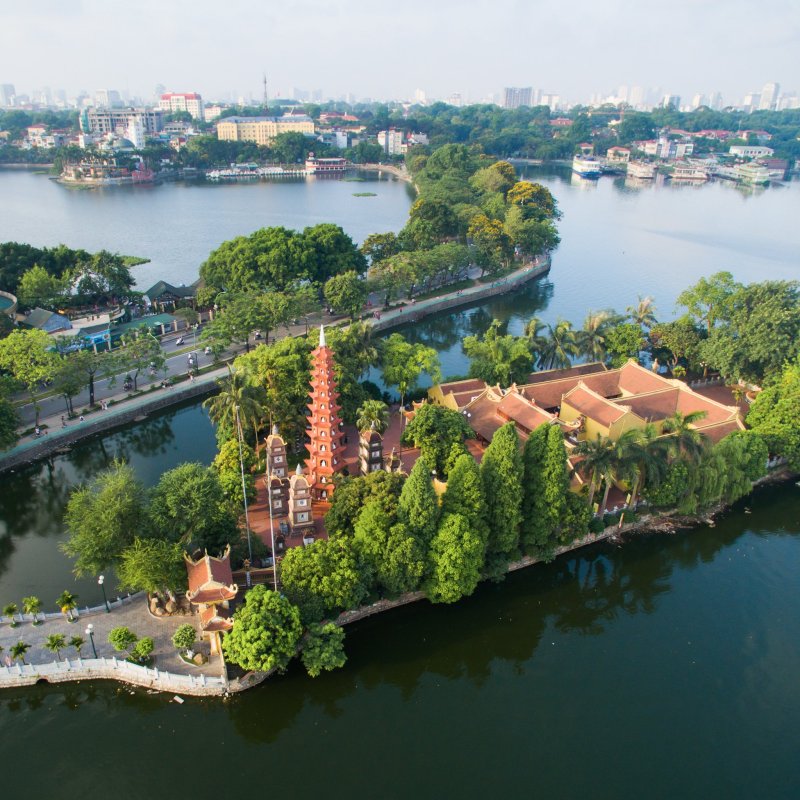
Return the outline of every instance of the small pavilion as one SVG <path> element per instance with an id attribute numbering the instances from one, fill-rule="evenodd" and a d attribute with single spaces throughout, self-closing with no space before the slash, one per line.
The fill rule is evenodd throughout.
<path id="1" fill-rule="evenodd" d="M 233 622 L 229 615 L 230 602 L 238 595 L 238 585 L 233 582 L 230 560 L 230 546 L 228 545 L 221 557 L 210 556 L 207 552 L 200 558 L 196 560 L 184 554 L 188 577 L 189 590 L 185 594 L 190 603 L 198 608 L 202 632 L 209 641 L 212 655 L 220 652 L 220 634 L 231 630 Z"/>

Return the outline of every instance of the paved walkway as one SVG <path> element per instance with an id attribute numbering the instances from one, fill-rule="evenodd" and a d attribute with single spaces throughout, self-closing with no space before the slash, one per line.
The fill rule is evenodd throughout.
<path id="1" fill-rule="evenodd" d="M 70 623 L 63 617 L 59 619 L 49 619 L 37 626 L 25 621 L 14 628 L 5 620 L 0 626 L 0 644 L 3 648 L 0 660 L 4 664 L 12 646 L 21 640 L 31 646 L 24 660 L 29 664 L 49 664 L 55 660 L 55 655 L 44 647 L 45 641 L 50 634 L 63 634 L 68 642 L 73 636 L 80 636 L 87 640 L 80 654 L 85 658 L 93 658 L 91 643 L 86 633 L 87 623 L 93 624 L 94 641 L 98 656 L 125 658 L 108 643 L 108 633 L 114 627 L 127 626 L 140 638 L 148 636 L 154 639 L 153 666 L 163 671 L 181 674 L 195 674 L 220 675 L 221 666 L 218 658 L 213 658 L 201 668 L 188 665 L 178 655 L 170 639 L 174 632 L 181 624 L 190 623 L 199 631 L 199 617 L 195 615 L 184 615 L 162 618 L 156 618 L 150 615 L 146 605 L 146 599 L 144 595 L 130 603 L 106 613 L 95 613 L 79 617 L 76 622 Z M 75 659 L 77 654 L 73 647 L 68 647 L 61 652 L 61 658 Z M 204 643 L 200 648 L 208 655 L 208 645 Z"/>

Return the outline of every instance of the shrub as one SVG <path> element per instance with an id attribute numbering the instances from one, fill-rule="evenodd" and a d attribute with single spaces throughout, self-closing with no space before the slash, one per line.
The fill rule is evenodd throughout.
<path id="1" fill-rule="evenodd" d="M 601 533 L 605 528 L 604 520 L 598 517 L 593 517 L 589 523 L 589 531 L 594 534 Z"/>

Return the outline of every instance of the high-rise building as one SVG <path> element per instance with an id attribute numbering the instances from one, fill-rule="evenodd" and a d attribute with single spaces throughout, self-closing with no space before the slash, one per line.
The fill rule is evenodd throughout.
<path id="1" fill-rule="evenodd" d="M 5 107 L 10 107 L 14 105 L 16 94 L 15 86 L 11 84 L 0 84 L 0 106 Z"/>
<path id="2" fill-rule="evenodd" d="M 697 109 L 701 106 L 706 105 L 706 100 L 705 95 L 701 94 L 702 93 L 698 93 L 694 95 L 691 105 L 692 109 Z"/>
<path id="3" fill-rule="evenodd" d="M 680 110 L 680 96 L 669 94 L 665 94 L 662 100 L 661 105 L 664 109 L 670 108 L 674 110 Z"/>
<path id="4" fill-rule="evenodd" d="M 780 84 L 776 82 L 771 82 L 765 84 L 761 92 L 760 101 L 758 106 L 760 110 L 773 110 L 776 108 L 780 92 Z"/>
<path id="5" fill-rule="evenodd" d="M 631 107 L 638 109 L 644 107 L 645 97 L 643 86 L 631 86 L 628 96 L 628 102 Z"/>
<path id="6" fill-rule="evenodd" d="M 427 101 L 427 97 L 425 91 L 417 87 L 414 94 L 414 103 L 421 105 L 425 105 Z"/>
<path id="7" fill-rule="evenodd" d="M 122 106 L 122 100 L 118 91 L 110 89 L 104 89 L 100 90 L 96 90 L 94 96 L 94 105 L 99 108 L 117 108 Z"/>
<path id="8" fill-rule="evenodd" d="M 200 93 L 166 93 L 162 94 L 159 100 L 159 107 L 166 113 L 188 112 L 193 118 L 203 120 L 203 102 Z"/>
<path id="9" fill-rule="evenodd" d="M 721 93 L 718 91 L 712 91 L 709 97 L 709 107 L 714 110 L 720 110 L 723 106 L 723 99 Z"/>
<path id="10" fill-rule="evenodd" d="M 400 155 L 404 153 L 406 149 L 404 138 L 404 133 L 402 130 L 391 129 L 379 131 L 377 135 L 378 144 L 382 147 L 387 155 Z"/>
<path id="11" fill-rule="evenodd" d="M 759 107 L 761 97 L 759 92 L 751 92 L 746 94 L 742 104 L 745 111 L 751 112 Z"/>
<path id="12" fill-rule="evenodd" d="M 234 116 L 221 119 L 217 124 L 217 136 L 218 140 L 237 141 L 251 141 L 263 146 L 269 146 L 275 137 L 281 133 L 297 132 L 312 136 L 316 133 L 313 121 L 310 117 L 300 114 L 293 114 L 280 117 L 242 117 Z"/>
<path id="13" fill-rule="evenodd" d="M 99 135 L 110 133 L 118 133 L 125 136 L 131 123 L 131 117 L 140 119 L 146 135 L 151 136 L 159 132 L 163 126 L 163 112 L 159 109 L 130 108 L 110 109 L 89 108 L 82 111 L 80 117 L 80 128 L 82 132 Z"/>
<path id="14" fill-rule="evenodd" d="M 532 105 L 532 97 L 533 91 L 532 87 L 504 87 L 503 102 L 503 107 L 510 109 Z"/>

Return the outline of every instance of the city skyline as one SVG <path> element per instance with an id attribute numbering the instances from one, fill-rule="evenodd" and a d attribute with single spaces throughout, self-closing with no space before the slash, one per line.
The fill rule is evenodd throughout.
<path id="1" fill-rule="evenodd" d="M 308 0 L 287 3 L 279 17 L 250 0 L 232 0 L 221 9 L 209 3 L 175 2 L 166 11 L 151 0 L 115 9 L 114 24 L 134 37 L 143 20 L 158 20 L 141 34 L 147 39 L 148 59 L 120 58 L 120 39 L 108 35 L 107 3 L 86 0 L 67 6 L 53 0 L 45 0 L 32 9 L 0 0 L 0 12 L 5 23 L 0 29 L 0 82 L 14 84 L 20 94 L 45 88 L 64 89 L 68 96 L 112 87 L 129 96 L 152 100 L 158 85 L 174 91 L 200 91 L 205 99 L 259 98 L 263 95 L 262 75 L 266 70 L 270 97 L 291 97 L 293 86 L 321 90 L 323 98 L 347 96 L 411 100 L 417 87 L 429 97 L 445 99 L 459 93 L 467 103 L 494 97 L 501 102 L 504 86 L 533 87 L 574 104 L 614 93 L 619 85 L 650 87 L 682 97 L 687 106 L 697 93 L 721 92 L 727 104 L 739 104 L 745 95 L 775 81 L 791 92 L 796 71 L 793 54 L 800 43 L 800 7 L 781 0 L 765 0 L 760 7 L 760 19 L 769 18 L 770 26 L 754 38 L 752 23 L 730 3 L 676 0 L 669 8 L 675 20 L 673 37 L 668 19 L 649 24 L 639 3 L 635 9 L 625 0 L 611 0 L 600 8 L 585 2 L 574 3 L 568 16 L 554 0 L 545 0 L 532 8 L 519 0 L 473 0 L 467 9 L 451 0 L 432 5 L 408 0 L 401 15 L 360 0 Z M 386 58 L 394 42 L 398 57 Z M 495 25 L 478 24 L 493 17 Z M 298 47 L 304 47 L 303 59 L 297 57 Z M 80 44 L 91 40 L 91 51 Z"/>

